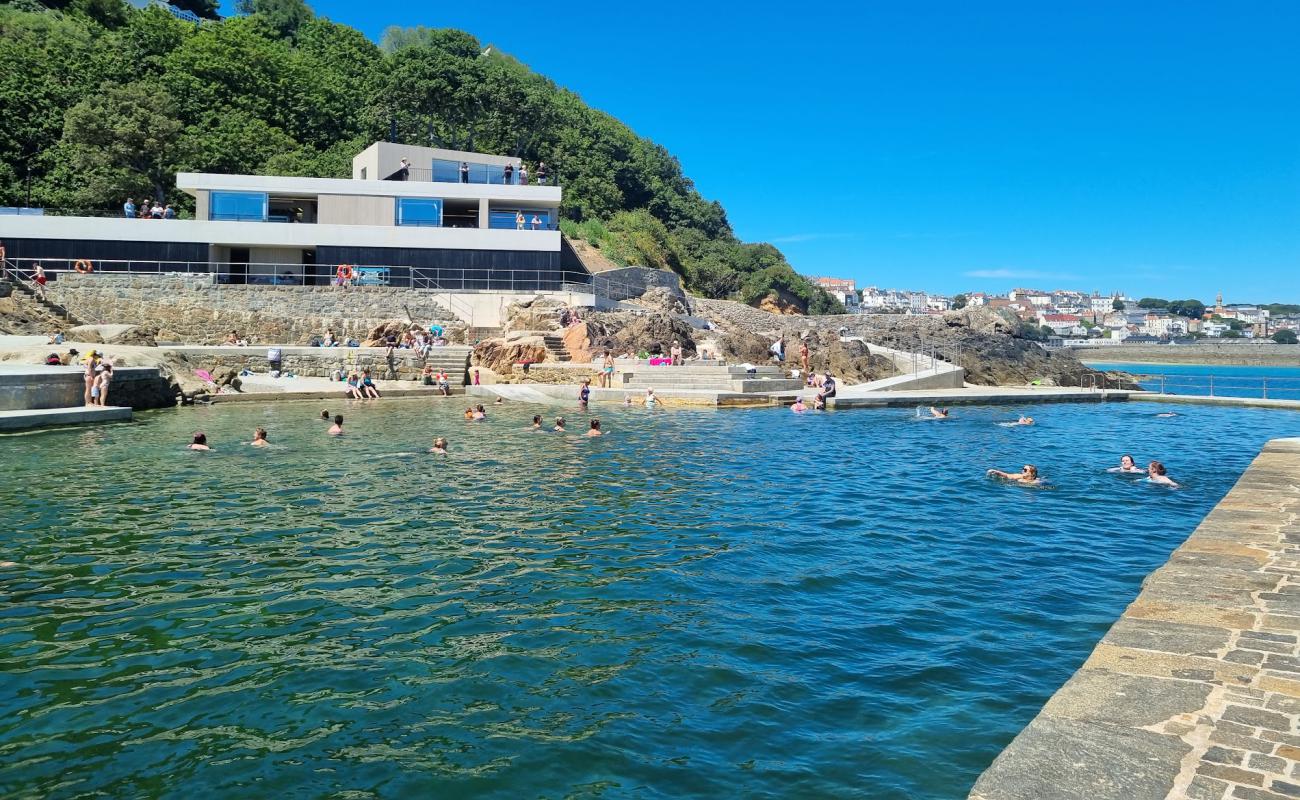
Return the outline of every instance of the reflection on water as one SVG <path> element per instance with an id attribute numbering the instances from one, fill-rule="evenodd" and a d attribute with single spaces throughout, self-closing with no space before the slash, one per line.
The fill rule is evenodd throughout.
<path id="1" fill-rule="evenodd" d="M 7 795 L 224 796 L 266 795 L 559 797 L 816 796 L 956 798 L 1081 661 L 1152 570 L 1218 500 L 1268 437 L 1300 434 L 1300 416 L 1246 409 L 1192 408 L 1169 420 L 1148 404 L 1037 407 L 1034 428 L 997 427 L 1019 409 L 961 409 L 946 421 L 916 420 L 909 409 L 794 415 L 787 411 L 679 412 L 598 409 L 610 435 L 599 439 L 525 431 L 534 407 L 493 408 L 488 423 L 465 423 L 456 407 L 404 401 L 344 408 L 348 436 L 331 441 L 314 405 L 199 408 L 143 415 L 136 424 L 0 438 L 0 511 L 10 527 L 0 569 L 0 793 Z M 1186 488 L 1175 492 L 1103 472 L 1123 452 L 1164 461 Z M 1015 468 L 1036 462 L 1054 491 L 1029 491 L 983 479 L 986 467 Z M 216 452 L 201 455 L 181 448 L 195 428 L 206 430 Z M 273 449 L 242 447 L 258 424 L 269 428 Z M 452 440 L 448 458 L 425 453 L 435 434 Z M 566 409 L 572 431 L 586 430 L 586 413 Z"/>

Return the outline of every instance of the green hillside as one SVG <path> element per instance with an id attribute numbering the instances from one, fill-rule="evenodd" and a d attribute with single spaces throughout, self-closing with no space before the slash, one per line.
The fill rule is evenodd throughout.
<path id="1" fill-rule="evenodd" d="M 378 46 L 356 30 L 316 16 L 299 0 L 243 0 L 243 16 L 193 25 L 158 9 L 136 10 L 117 0 L 20 0 L 0 6 L 0 183 L 0 205 L 33 205 L 66 209 L 116 209 L 127 196 L 149 195 L 185 208 L 192 201 L 173 187 L 177 170 L 350 177 L 350 156 L 396 129 L 396 141 L 519 156 L 529 164 L 545 162 L 564 184 L 565 233 L 589 239 L 615 261 L 675 269 L 698 294 L 755 301 L 776 290 L 816 313 L 839 311 L 837 302 L 796 274 L 774 246 L 738 242 L 719 203 L 702 198 L 670 153 L 541 75 L 463 32 L 449 29 L 390 29 Z M 188 2 L 188 8 L 211 11 L 207 2 Z"/>

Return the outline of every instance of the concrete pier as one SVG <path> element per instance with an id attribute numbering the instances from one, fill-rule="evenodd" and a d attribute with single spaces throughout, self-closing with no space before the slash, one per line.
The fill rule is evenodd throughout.
<path id="1" fill-rule="evenodd" d="M 1081 667 L 975 783 L 971 800 L 1286 800 L 1300 797 L 1300 438 L 1271 441 L 1224 498 L 1164 566 L 1145 579 L 1143 589 Z"/>

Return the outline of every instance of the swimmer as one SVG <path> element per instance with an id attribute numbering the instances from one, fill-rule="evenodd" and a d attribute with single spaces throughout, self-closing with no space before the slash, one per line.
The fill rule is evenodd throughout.
<path id="1" fill-rule="evenodd" d="M 1038 485 L 1040 482 L 1036 466 L 1027 464 L 1023 466 L 1021 471 L 1017 473 L 1005 472 L 1000 470 L 992 469 L 987 470 L 986 475 L 990 477 L 994 477 L 1024 485 Z"/>
<path id="2" fill-rule="evenodd" d="M 467 420 L 474 420 L 474 409 L 471 407 L 467 407 L 464 412 L 464 418 Z"/>
<path id="3" fill-rule="evenodd" d="M 932 418 L 941 419 L 945 419 L 949 417 L 949 411 L 947 408 L 941 409 L 931 406 L 929 410 Z"/>
<path id="4" fill-rule="evenodd" d="M 630 395 L 625 395 L 624 402 L 625 407 L 629 407 L 633 404 L 632 399 Z"/>
<path id="5" fill-rule="evenodd" d="M 264 427 L 259 427 L 255 429 L 254 438 L 249 444 L 255 447 L 268 447 L 269 443 L 267 440 L 267 433 Z"/>
<path id="6" fill-rule="evenodd" d="M 188 445 L 188 449 L 198 451 L 208 451 L 211 449 L 207 443 L 206 435 L 202 432 L 198 432 L 193 435 L 191 444 Z"/>
<path id="7" fill-rule="evenodd" d="M 1018 420 L 1010 425 L 1025 426 L 1030 426 L 1034 425 L 1034 421 L 1032 417 L 1028 417 L 1021 415 Z"/>
<path id="8" fill-rule="evenodd" d="M 1160 461 L 1151 461 L 1147 470 L 1149 482 L 1175 488 L 1179 488 L 1179 484 L 1168 477 L 1166 468 Z"/>
<path id="9" fill-rule="evenodd" d="M 802 413 L 806 411 L 807 407 L 802 398 L 803 397 L 797 397 L 791 407 L 791 411 L 797 413 Z"/>
<path id="10" fill-rule="evenodd" d="M 599 419 L 592 419 L 590 423 L 590 428 L 586 435 L 588 437 L 594 437 L 603 435 L 601 428 L 601 424 Z"/>
<path id="11" fill-rule="evenodd" d="M 446 455 L 448 443 L 446 438 L 442 437 L 436 437 L 429 451 L 430 453 L 437 454 Z"/>
<path id="12" fill-rule="evenodd" d="M 322 409 L 320 416 L 320 421 L 330 421 L 330 415 L 327 409 Z"/>
<path id="13" fill-rule="evenodd" d="M 563 417 L 557 417 L 555 421 L 555 425 L 552 431 L 559 432 L 566 432 L 565 425 L 565 421 Z"/>
<path id="14" fill-rule="evenodd" d="M 475 407 L 470 418 L 474 421 L 484 421 L 487 417 L 485 408 L 481 403 Z"/>
<path id="15" fill-rule="evenodd" d="M 504 402 L 504 398 L 501 396 L 497 396 L 494 402 L 494 405 L 502 405 Z"/>
<path id="16" fill-rule="evenodd" d="M 578 396 L 580 407 L 586 408 L 589 402 L 590 392 L 590 380 L 587 379 L 582 382 Z"/>
<path id="17" fill-rule="evenodd" d="M 532 419 L 532 424 L 529 430 L 538 431 L 542 429 L 542 417 L 539 415 L 534 415 Z"/>
<path id="18" fill-rule="evenodd" d="M 1180 416 L 1175 412 L 1162 412 L 1155 415 L 1158 418 L 1168 418 Z"/>
<path id="19" fill-rule="evenodd" d="M 1130 454 L 1125 454 L 1121 457 L 1120 466 L 1109 468 L 1109 472 L 1129 474 L 1145 474 L 1145 471 L 1136 466 L 1135 460 Z"/>
<path id="20" fill-rule="evenodd" d="M 653 388 L 647 388 L 644 403 L 647 408 L 654 408 L 657 402 L 657 397 L 655 396 Z"/>
<path id="21" fill-rule="evenodd" d="M 332 436 L 338 436 L 343 435 L 343 415 L 335 415 L 333 418 L 333 426 L 328 430 L 328 434 Z"/>

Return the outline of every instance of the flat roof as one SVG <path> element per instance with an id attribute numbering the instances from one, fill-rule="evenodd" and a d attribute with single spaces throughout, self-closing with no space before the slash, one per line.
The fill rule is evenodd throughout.
<path id="1" fill-rule="evenodd" d="M 514 185 L 443 182 L 370 180 L 284 176 L 266 176 L 181 172 L 176 177 L 177 187 L 192 195 L 199 191 L 243 191 L 315 195 L 334 195 L 404 197 L 429 197 L 474 200 L 480 199 L 517 201 L 553 207 L 559 207 L 562 196 L 561 187 L 548 185 Z"/>

